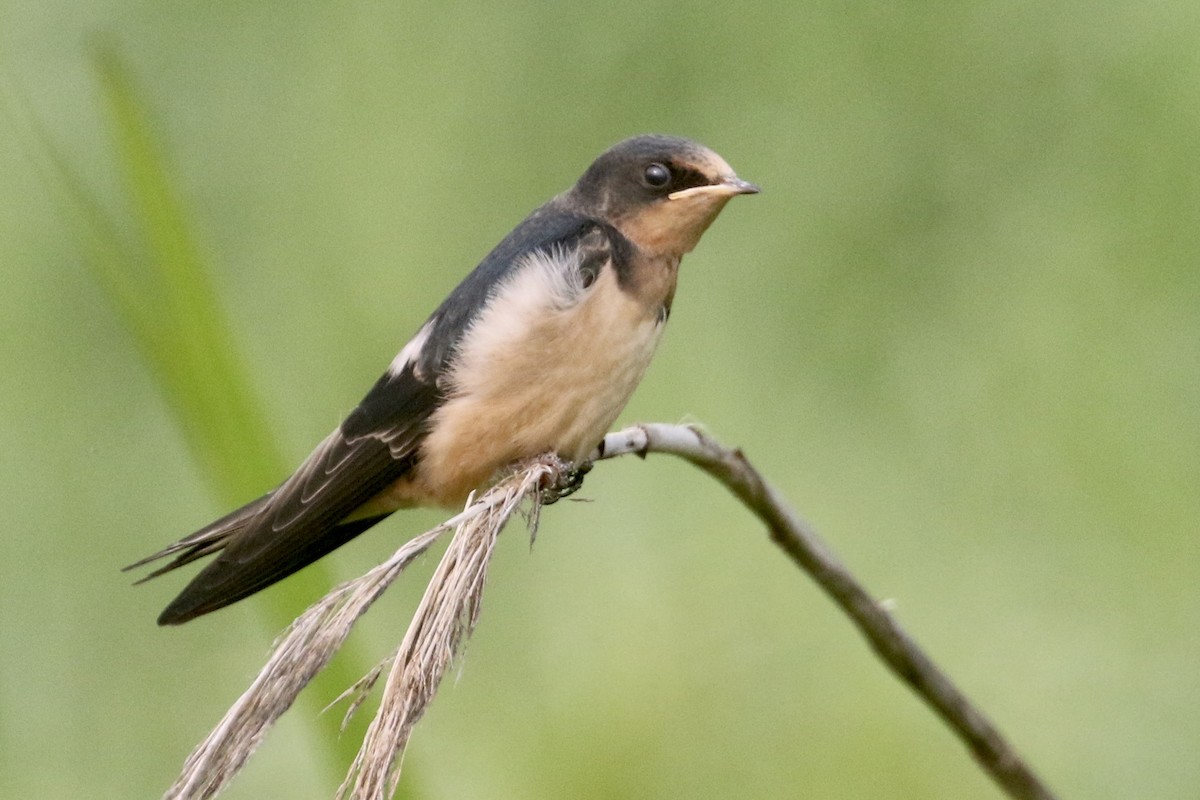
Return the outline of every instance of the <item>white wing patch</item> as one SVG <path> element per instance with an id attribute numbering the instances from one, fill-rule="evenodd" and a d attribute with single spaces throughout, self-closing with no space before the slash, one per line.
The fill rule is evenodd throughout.
<path id="1" fill-rule="evenodd" d="M 435 320 L 430 320 L 409 340 L 392 361 L 387 371 L 390 376 L 398 376 L 408 364 L 414 361 L 420 353 L 428 340 Z"/>

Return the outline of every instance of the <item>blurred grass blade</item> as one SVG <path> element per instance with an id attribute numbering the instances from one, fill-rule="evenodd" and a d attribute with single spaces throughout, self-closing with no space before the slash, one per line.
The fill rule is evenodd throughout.
<path id="1" fill-rule="evenodd" d="M 237 356 L 217 299 L 180 204 L 167 183 L 166 169 L 132 86 L 113 50 L 107 48 L 97 51 L 95 63 L 112 119 L 119 160 L 145 244 L 145 258 L 94 262 L 96 276 L 106 289 L 121 287 L 122 291 L 108 291 L 119 316 L 127 323 L 172 409 L 181 416 L 182 428 L 213 486 L 226 504 L 241 503 L 277 482 L 287 469 L 267 428 L 264 416 Z"/>
<path id="2" fill-rule="evenodd" d="M 93 51 L 93 62 L 112 123 L 120 173 L 124 178 L 138 228 L 131 245 L 38 122 L 26 98 L 15 92 L 22 109 L 30 152 L 45 176 L 47 188 L 75 228 L 89 269 L 142 356 L 151 375 L 179 422 L 184 438 L 223 507 L 244 502 L 277 483 L 288 471 L 237 351 L 182 206 L 169 184 L 166 165 L 134 87 L 115 50 L 104 45 Z M 313 565 L 254 601 L 275 631 L 286 627 L 310 599 L 321 596 L 335 581 L 327 566 Z M 306 695 L 309 710 L 319 727 L 332 788 L 357 752 L 353 737 L 341 737 L 337 715 L 316 715 L 324 706 L 320 687 Z M 344 648 L 319 681 L 334 693 L 354 684 L 370 665 L 351 648 Z M 164 538 L 189 532 L 164 532 Z"/>

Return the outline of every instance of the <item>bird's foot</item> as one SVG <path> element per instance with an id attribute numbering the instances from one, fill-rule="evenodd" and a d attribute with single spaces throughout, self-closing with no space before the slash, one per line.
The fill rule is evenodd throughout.
<path id="1" fill-rule="evenodd" d="M 577 492 L 583 485 L 584 478 L 593 466 L 589 461 L 582 464 L 571 466 L 567 469 L 558 473 L 556 479 L 547 479 L 541 490 L 541 505 L 550 505 Z"/>

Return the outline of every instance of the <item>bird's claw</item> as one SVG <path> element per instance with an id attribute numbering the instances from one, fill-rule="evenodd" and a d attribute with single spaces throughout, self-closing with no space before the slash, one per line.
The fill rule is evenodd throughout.
<path id="1" fill-rule="evenodd" d="M 593 464 L 586 462 L 559 473 L 555 481 L 547 481 L 541 490 L 541 505 L 550 505 L 573 494 L 581 488 L 586 474 L 591 471 Z"/>

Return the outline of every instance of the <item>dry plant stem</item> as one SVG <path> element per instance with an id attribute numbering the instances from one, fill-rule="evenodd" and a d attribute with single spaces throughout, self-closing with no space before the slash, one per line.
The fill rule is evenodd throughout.
<path id="1" fill-rule="evenodd" d="M 424 713 L 465 637 L 469 636 L 478 619 L 487 568 L 500 530 L 526 497 L 534 501 L 533 523 L 541 489 L 547 479 L 554 484 L 568 466 L 550 458 L 528 465 L 488 492 L 487 497 L 494 500 L 485 510 L 460 525 L 431 580 L 394 658 L 379 708 L 337 797 L 355 800 L 380 800 L 393 795 L 400 776 L 400 761 L 414 727 Z"/>
<path id="2" fill-rule="evenodd" d="M 571 493 L 592 461 L 626 454 L 669 453 L 683 458 L 718 479 L 767 525 L 775 542 L 834 598 L 892 670 L 926 701 L 969 747 L 985 770 L 1013 799 L 1051 800 L 1053 796 L 989 722 L 929 659 L 738 451 L 726 449 L 694 427 L 648 423 L 608 435 L 589 461 L 576 470 L 549 455 L 522 465 L 455 517 L 406 543 L 385 563 L 336 589 L 300 616 L 278 640 L 264 669 L 212 732 L 188 758 L 181 775 L 165 796 L 168 800 L 213 797 L 224 788 L 307 683 L 329 662 L 356 622 L 414 558 L 451 527 L 457 530 L 429 585 L 404 638 L 394 655 L 380 706 L 338 796 L 352 800 L 382 800 L 394 793 L 406 744 L 458 650 L 478 619 L 486 570 L 499 532 L 525 499 L 532 503 L 528 522 L 535 528 L 540 505 Z M 348 713 L 352 713 L 386 667 L 385 661 L 342 696 L 355 696 Z"/>
<path id="3" fill-rule="evenodd" d="M 724 448 L 695 427 L 644 423 L 607 436 L 594 458 L 608 458 L 628 453 L 668 453 L 683 458 L 720 481 L 767 525 L 772 539 L 835 600 L 849 616 L 890 669 L 934 709 L 967 746 L 983 768 L 1009 797 L 1021 800 L 1052 800 L 1055 796 L 1030 769 L 990 721 L 923 652 L 892 617 L 848 571 L 809 526 L 790 507 L 739 451 Z"/>
<path id="4" fill-rule="evenodd" d="M 299 693 L 327 664 L 347 637 L 355 620 L 364 613 L 406 565 L 428 548 L 447 527 L 441 526 L 411 540 L 391 559 L 355 581 L 339 586 L 302 614 L 276 642 L 271 656 L 251 685 L 233 705 L 217 726 L 187 758 L 180 776 L 164 795 L 164 800 L 188 800 L 215 797 L 232 779 L 252 754 L 273 724 L 292 704 Z M 352 591 L 365 584 L 367 591 Z"/>
<path id="5" fill-rule="evenodd" d="M 422 702 L 409 701 L 406 710 L 411 717 L 401 722 L 405 737 L 431 697 L 445 664 L 437 661 L 452 656 L 464 627 L 457 622 L 466 609 L 468 630 L 476 619 L 484 569 L 491 546 L 485 535 L 490 531 L 491 542 L 522 498 L 533 494 L 536 503 L 538 482 L 563 469 L 556 461 L 543 459 L 500 483 L 453 518 L 405 543 L 390 559 L 359 578 L 340 585 L 298 617 L 273 646 L 272 653 L 257 677 L 215 728 L 188 757 L 180 775 L 164 796 L 164 800 L 186 800 L 215 797 L 235 776 L 278 718 L 290 707 L 302 689 L 329 663 L 357 621 L 409 563 L 428 549 L 446 531 L 457 528 L 456 535 L 399 652 L 405 654 L 419 622 L 426 618 L 431 595 L 440 587 L 439 601 L 451 608 L 451 624 L 442 619 L 434 632 L 450 638 L 426 644 L 421 665 L 433 679 Z M 447 562 L 463 551 L 458 546 L 464 535 L 486 547 L 482 565 L 472 563 L 476 571 L 464 586 L 459 575 L 449 571 L 450 588 L 467 592 L 461 598 L 446 590 Z M 393 745 L 383 741 L 383 756 L 377 760 L 392 790 L 397 776 L 390 770 L 404 743 L 398 740 Z M 362 757 L 369 743 L 380 749 L 374 724 L 355 762 L 355 771 L 363 772 Z M 369 688 L 378 674 L 378 668 L 346 693 Z M 383 797 L 382 790 L 375 794 L 357 793 L 353 797 Z"/>

